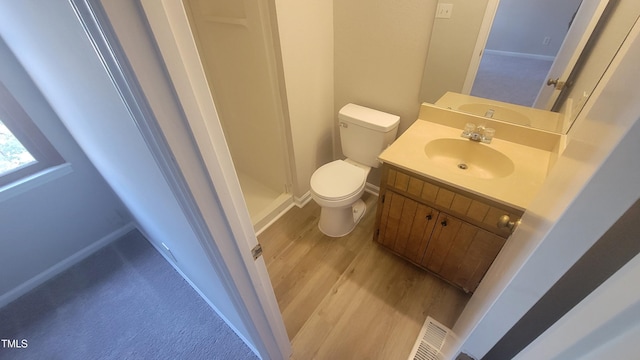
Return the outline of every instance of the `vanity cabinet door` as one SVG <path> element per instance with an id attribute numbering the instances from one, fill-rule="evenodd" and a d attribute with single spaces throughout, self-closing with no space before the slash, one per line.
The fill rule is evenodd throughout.
<path id="1" fill-rule="evenodd" d="M 440 213 L 436 221 L 435 227 L 424 256 L 419 264 L 425 268 L 437 274 L 443 278 L 460 287 L 466 292 L 473 292 L 476 288 L 504 244 L 505 239 L 454 217 L 445 213 Z"/>
<path id="2" fill-rule="evenodd" d="M 374 234 L 374 239 L 382 245 L 420 267 L 433 273 L 468 292 L 474 291 L 504 244 L 510 232 L 497 227 L 499 216 L 506 214 L 517 219 L 522 212 L 447 186 L 430 179 L 423 178 L 405 171 L 385 164 L 383 170 L 376 222 L 377 230 Z"/>
<path id="3" fill-rule="evenodd" d="M 384 201 L 379 205 L 382 205 L 382 209 L 377 237 L 377 241 L 386 247 L 401 255 L 414 263 L 419 264 L 425 252 L 439 214 L 437 210 L 391 191 L 387 191 L 384 196 Z"/>

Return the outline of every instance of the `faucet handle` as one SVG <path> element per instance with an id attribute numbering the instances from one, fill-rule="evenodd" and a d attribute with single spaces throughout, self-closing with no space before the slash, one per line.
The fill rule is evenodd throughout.
<path id="1" fill-rule="evenodd" d="M 463 131 L 461 135 L 461 137 L 468 138 L 470 138 L 476 127 L 477 126 L 473 123 L 466 123 Z"/>
<path id="2" fill-rule="evenodd" d="M 495 135 L 495 129 L 491 128 L 485 128 L 484 131 L 483 142 L 488 143 L 490 143 L 493 138 Z"/>

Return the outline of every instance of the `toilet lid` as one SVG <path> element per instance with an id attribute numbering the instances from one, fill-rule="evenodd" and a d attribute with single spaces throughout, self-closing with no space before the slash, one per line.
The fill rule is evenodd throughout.
<path id="1" fill-rule="evenodd" d="M 348 197 L 358 192 L 362 187 L 366 181 L 365 170 L 342 160 L 337 160 L 322 166 L 313 173 L 310 182 L 311 189 L 317 195 L 323 198 L 338 200 Z"/>

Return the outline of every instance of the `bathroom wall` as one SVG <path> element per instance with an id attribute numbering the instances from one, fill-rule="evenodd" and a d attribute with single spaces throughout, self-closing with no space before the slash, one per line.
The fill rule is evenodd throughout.
<path id="1" fill-rule="evenodd" d="M 435 19 L 432 32 L 432 37 L 429 44 L 428 55 L 422 79 L 422 89 L 420 95 L 422 101 L 433 103 L 448 91 L 462 92 L 466 76 L 477 40 L 477 36 L 482 22 L 488 1 L 484 0 L 473 1 L 459 0 L 446 0 L 453 5 L 452 15 L 450 19 Z"/>
<path id="2" fill-rule="evenodd" d="M 294 183 L 294 196 L 300 200 L 310 189 L 309 182 L 312 174 L 320 166 L 333 160 L 333 125 L 335 117 L 334 100 L 334 43 L 333 2 L 321 0 L 275 0 L 286 92 L 288 118 L 293 143 Z"/>
<path id="3" fill-rule="evenodd" d="M 400 116 L 401 120 L 398 134 L 402 133 L 417 119 L 420 101 L 418 96 L 436 7 L 436 1 L 409 0 L 403 2 L 384 0 L 349 0 L 334 2 L 335 56 L 335 112 L 332 117 L 336 140 L 334 154 L 337 159 L 343 157 L 339 141 L 339 131 L 337 125 L 337 113 L 341 107 L 348 103 L 354 103 Z M 379 184 L 379 171 L 373 170 L 368 181 L 375 185 Z"/>
<path id="4" fill-rule="evenodd" d="M 335 119 L 339 108 L 350 102 L 401 116 L 400 133 L 407 129 L 417 118 L 420 103 L 418 96 L 428 46 L 434 21 L 436 2 L 415 0 L 403 1 L 387 1 L 350 0 L 334 2 L 335 50 Z M 337 156 L 341 155 L 339 144 L 336 148 Z"/>
<path id="5" fill-rule="evenodd" d="M 0 307 L 6 304 L 67 268 L 133 228 L 131 224 L 132 220 L 127 210 L 89 161 L 3 40 L 0 38 L 0 80 L 9 90 L 38 127 L 66 161 L 62 169 L 54 172 L 54 177 L 48 180 L 34 179 L 13 187 L 0 190 Z"/>
<path id="6" fill-rule="evenodd" d="M 492 26 L 491 32 L 485 48 L 491 50 L 548 56 L 554 58 L 563 41 L 568 29 L 570 21 L 583 0 L 558 1 L 552 0 L 524 1 L 514 0 L 501 0 Z M 550 37 L 549 44 L 543 45 L 544 37 Z"/>

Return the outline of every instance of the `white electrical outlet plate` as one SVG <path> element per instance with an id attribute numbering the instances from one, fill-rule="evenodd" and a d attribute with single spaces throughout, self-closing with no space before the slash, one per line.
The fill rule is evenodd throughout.
<path id="1" fill-rule="evenodd" d="M 438 3 L 436 13 L 436 18 L 451 18 L 453 8 L 453 4 L 451 3 Z"/>

